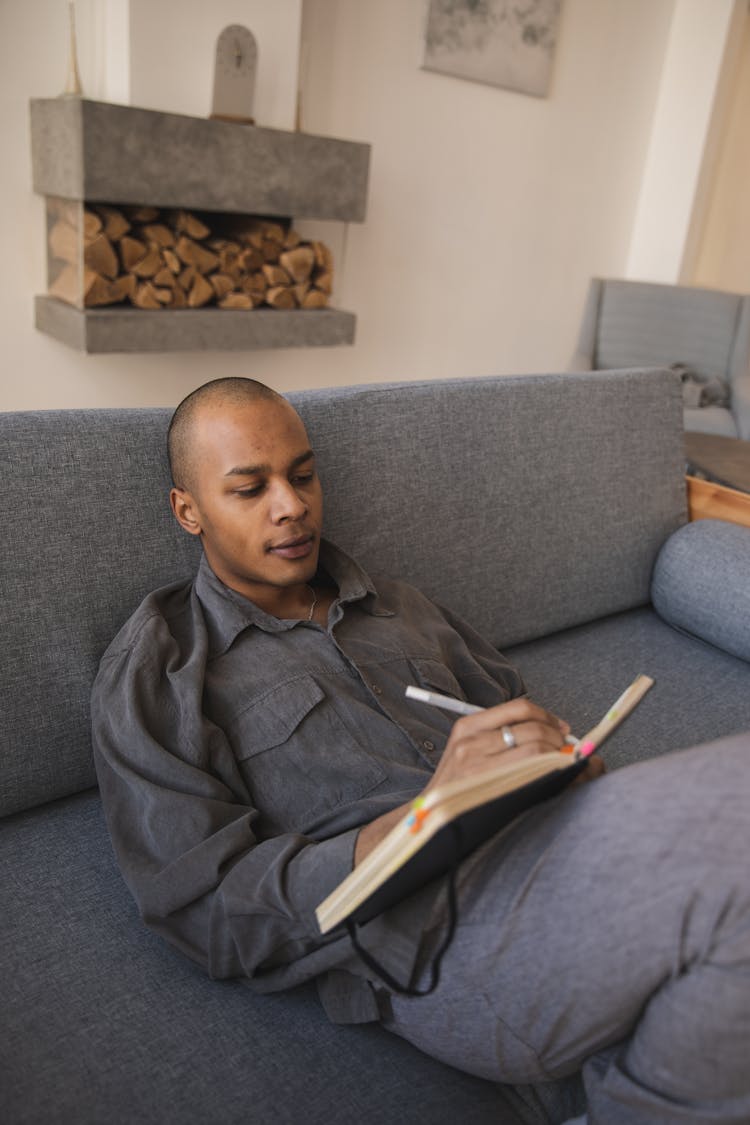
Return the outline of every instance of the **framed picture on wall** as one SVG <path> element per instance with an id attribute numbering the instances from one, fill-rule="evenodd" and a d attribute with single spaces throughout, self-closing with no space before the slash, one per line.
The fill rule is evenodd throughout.
<path id="1" fill-rule="evenodd" d="M 423 69 L 542 97 L 548 93 L 562 0 L 526 0 L 522 5 L 515 0 L 430 0 L 426 25 Z"/>

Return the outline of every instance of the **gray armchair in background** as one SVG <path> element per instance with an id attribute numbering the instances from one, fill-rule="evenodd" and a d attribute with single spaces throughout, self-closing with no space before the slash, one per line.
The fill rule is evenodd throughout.
<path id="1" fill-rule="evenodd" d="M 590 284 L 577 349 L 570 366 L 575 371 L 651 366 L 681 366 L 698 379 L 727 382 L 729 391 L 729 406 L 711 405 L 684 409 L 684 429 L 750 439 L 750 296 L 706 289 L 642 282 L 593 278 Z"/>

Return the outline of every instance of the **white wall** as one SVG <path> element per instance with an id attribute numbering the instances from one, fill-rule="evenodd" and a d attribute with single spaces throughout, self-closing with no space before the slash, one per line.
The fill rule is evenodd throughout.
<path id="1" fill-rule="evenodd" d="M 715 133 L 722 127 L 714 108 L 723 116 L 724 106 L 716 106 L 724 72 L 731 68 L 747 14 L 747 0 L 676 0 L 650 141 L 625 275 L 633 278 L 675 284 L 682 279 L 686 256 L 690 251 L 690 235 L 702 202 L 700 195 L 701 181 L 706 171 L 706 155 L 711 162 L 716 159 L 711 147 Z"/>
<path id="2" fill-rule="evenodd" d="M 208 377 L 250 373 L 281 389 L 400 378 L 440 377 L 562 369 L 572 352 L 589 276 L 624 274 L 676 0 L 565 0 L 550 97 L 537 99 L 420 70 L 426 0 L 305 0 L 303 128 L 373 143 L 368 221 L 363 225 L 323 224 L 338 256 L 336 303 L 359 315 L 355 348 L 144 356 L 84 356 L 34 331 L 32 298 L 44 285 L 43 204 L 31 192 L 27 121 L 29 96 L 56 96 L 65 79 L 66 7 L 62 0 L 0 0 L 0 118 L 5 154 L 0 321 L 5 357 L 0 385 L 0 409 L 172 403 Z M 209 8 L 219 27 L 236 19 L 254 28 L 251 0 L 130 0 L 130 90 L 132 103 L 194 113 L 208 111 L 214 33 L 206 21 Z M 82 79 L 87 59 L 102 71 L 102 41 L 116 24 L 111 11 L 94 36 L 85 25 L 86 10 L 119 9 L 126 0 L 78 0 Z M 254 0 L 267 8 L 285 8 L 287 58 L 268 106 L 295 73 L 299 0 Z M 117 86 L 111 71 L 99 83 Z"/>
<path id="3" fill-rule="evenodd" d="M 722 288 L 742 292 L 750 292 L 750 184 L 750 134 L 747 127 L 750 116 L 750 19 L 747 19 L 741 41 L 740 61 L 730 109 L 720 143 L 714 178 L 709 190 L 705 219 L 699 240 L 690 280 L 695 285 Z"/>

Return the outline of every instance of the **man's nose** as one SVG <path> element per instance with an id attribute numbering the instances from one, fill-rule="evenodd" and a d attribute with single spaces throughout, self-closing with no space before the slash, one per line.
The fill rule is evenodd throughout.
<path id="1" fill-rule="evenodd" d="M 307 513 L 307 505 L 290 482 L 280 482 L 272 489 L 271 502 L 271 517 L 274 522 L 278 523 L 300 519 Z"/>

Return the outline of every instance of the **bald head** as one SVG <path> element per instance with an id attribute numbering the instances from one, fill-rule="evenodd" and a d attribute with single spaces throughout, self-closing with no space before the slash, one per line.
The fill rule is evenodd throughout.
<path id="1" fill-rule="evenodd" d="M 177 488 L 194 492 L 197 477 L 198 453 L 195 437 L 195 430 L 197 419 L 208 410 L 215 410 L 226 407 L 243 407 L 261 400 L 274 401 L 286 404 L 286 400 L 270 387 L 253 379 L 236 377 L 213 380 L 196 389 L 179 404 L 172 417 L 168 433 L 168 454 L 172 481 Z"/>

